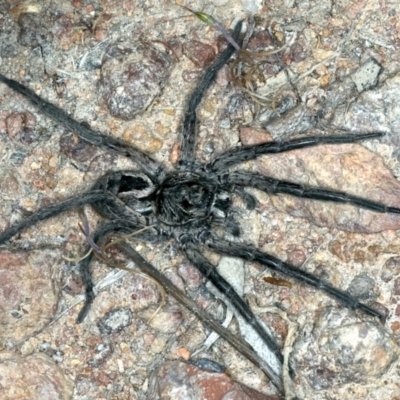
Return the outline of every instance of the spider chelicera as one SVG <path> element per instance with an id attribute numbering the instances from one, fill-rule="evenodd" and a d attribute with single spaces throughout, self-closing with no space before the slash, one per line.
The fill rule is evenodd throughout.
<path id="1" fill-rule="evenodd" d="M 94 242 L 98 242 L 112 232 L 133 233 L 145 227 L 151 227 L 138 235 L 138 240 L 158 242 L 172 239 L 191 263 L 222 292 L 227 296 L 232 304 L 260 336 L 278 360 L 282 361 L 281 351 L 273 338 L 258 321 L 249 307 L 199 250 L 205 248 L 217 253 L 237 257 L 258 263 L 291 278 L 315 287 L 325 292 L 350 309 L 358 309 L 367 314 L 384 319 L 380 313 L 350 295 L 315 276 L 263 252 L 252 246 L 225 239 L 217 233 L 224 227 L 230 235 L 239 237 L 241 233 L 239 223 L 233 218 L 232 207 L 233 196 L 240 196 L 249 209 L 255 208 L 256 198 L 243 189 L 247 187 L 256 188 L 269 194 L 282 193 L 305 198 L 349 204 L 382 213 L 400 214 L 400 209 L 338 191 L 301 185 L 276 179 L 241 169 L 229 170 L 244 161 L 253 160 L 262 155 L 279 153 L 324 144 L 350 143 L 380 137 L 382 132 L 339 136 L 305 137 L 283 142 L 273 142 L 247 147 L 235 148 L 217 156 L 207 164 L 195 161 L 196 129 L 197 121 L 196 110 L 205 92 L 212 83 L 217 73 L 228 61 L 236 50 L 229 44 L 214 63 L 208 68 L 190 97 L 183 117 L 179 159 L 174 170 L 169 171 L 143 151 L 123 141 L 92 130 L 68 116 L 66 112 L 35 95 L 30 89 L 0 74 L 0 80 L 12 89 L 28 98 L 41 112 L 64 126 L 84 140 L 101 148 L 129 158 L 139 166 L 139 170 L 114 171 L 102 176 L 88 192 L 38 211 L 28 218 L 0 233 L 0 244 L 7 241 L 22 230 L 40 221 L 57 215 L 68 210 L 91 204 L 98 213 L 108 221 L 102 224 L 93 235 Z M 86 301 L 78 316 L 78 322 L 82 322 L 87 314 L 94 299 L 94 285 L 89 268 L 93 253 L 81 262 L 81 272 L 83 281 L 86 286 Z M 239 36 L 242 24 L 238 22 L 232 34 L 236 41 Z"/>

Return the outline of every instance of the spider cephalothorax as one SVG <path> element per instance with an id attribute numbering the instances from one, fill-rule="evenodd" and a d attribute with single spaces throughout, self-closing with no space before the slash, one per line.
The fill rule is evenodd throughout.
<path id="1" fill-rule="evenodd" d="M 199 175 L 194 173 L 179 173 L 168 176 L 161 184 L 159 189 L 156 194 L 155 205 L 155 214 L 159 220 L 167 225 L 176 226 L 190 224 L 210 217 L 215 205 L 217 194 L 217 187 L 209 182 Z"/>
<path id="2" fill-rule="evenodd" d="M 354 135 L 304 137 L 285 142 L 272 142 L 255 146 L 235 148 L 215 157 L 207 164 L 202 164 L 195 160 L 196 127 L 197 121 L 196 110 L 205 92 L 212 82 L 217 72 L 234 53 L 234 47 L 228 46 L 207 70 L 189 99 L 181 127 L 180 157 L 174 169 L 169 171 L 147 154 L 133 145 L 91 129 L 71 118 L 65 111 L 42 99 L 26 87 L 0 74 L 0 81 L 27 98 L 46 115 L 74 132 L 82 139 L 103 149 L 129 158 L 139 166 L 137 171 L 115 171 L 102 176 L 88 192 L 41 210 L 19 223 L 0 233 L 0 243 L 7 241 L 23 229 L 65 211 L 89 204 L 108 222 L 102 223 L 93 236 L 94 243 L 100 241 L 110 233 L 115 232 L 132 233 L 139 230 L 138 239 L 144 241 L 161 242 L 172 238 L 188 260 L 204 274 L 218 289 L 226 294 L 231 302 L 267 345 L 279 364 L 283 360 L 279 347 L 273 338 L 258 321 L 249 307 L 226 280 L 221 277 L 213 266 L 202 253 L 203 248 L 222 254 L 237 257 L 263 265 L 284 276 L 295 279 L 324 291 L 351 309 L 358 309 L 372 316 L 383 318 L 380 312 L 315 276 L 243 242 L 224 239 L 221 233 L 221 227 L 234 236 L 240 236 L 240 229 L 232 214 L 232 197 L 238 194 L 250 210 L 255 207 L 256 199 L 244 190 L 245 187 L 252 187 L 270 194 L 283 193 L 298 197 L 349 204 L 382 213 L 400 214 L 400 209 L 342 192 L 283 181 L 238 168 L 230 169 L 245 161 L 252 160 L 264 154 L 279 153 L 322 144 L 347 143 L 381 137 L 382 133 L 376 132 Z M 81 261 L 81 274 L 86 287 L 86 302 L 78 317 L 78 321 L 82 322 L 87 314 L 94 299 L 94 286 L 89 267 L 93 254 Z M 281 388 L 280 367 L 269 374 L 275 383 Z M 233 37 L 237 40 L 241 29 L 241 22 L 234 29 Z"/>

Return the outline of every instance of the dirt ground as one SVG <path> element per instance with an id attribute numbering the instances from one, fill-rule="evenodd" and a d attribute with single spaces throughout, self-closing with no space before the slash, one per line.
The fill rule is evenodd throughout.
<path id="1" fill-rule="evenodd" d="M 244 20 L 242 39 L 253 52 L 281 51 L 241 61 L 237 68 L 242 79 L 233 79 L 233 69 L 225 66 L 203 100 L 198 113 L 197 158 L 204 163 L 227 149 L 272 140 L 287 140 L 302 135 L 382 132 L 385 136 L 355 144 L 321 146 L 264 157 L 243 167 L 283 180 L 344 191 L 400 208 L 400 96 L 400 9 L 396 1 L 298 1 L 222 0 L 189 2 L 117 0 L 30 1 L 0 0 L 0 73 L 22 83 L 94 129 L 130 141 L 172 170 L 179 148 L 179 127 L 189 94 L 225 41 L 216 27 L 205 24 L 179 5 L 210 14 L 229 30 L 240 20 Z M 75 323 L 85 292 L 75 263 L 64 258 L 78 258 L 85 250 L 85 238 L 80 229 L 78 212 L 72 211 L 31 227 L 0 248 L 0 391 L 8 399 L 157 399 L 156 372 L 166 361 L 185 361 L 194 353 L 224 364 L 230 377 L 265 394 L 280 396 L 276 389 L 259 369 L 219 338 L 207 351 L 201 348 L 210 331 L 186 309 L 168 296 L 166 304 L 148 321 L 161 302 L 161 292 L 153 282 L 137 274 L 120 274 L 96 260 L 92 268 L 95 281 L 103 283 L 86 320 L 80 324 Z M 288 399 L 400 399 L 399 356 L 400 314 L 400 216 L 369 212 L 350 206 L 251 191 L 259 200 L 255 211 L 249 212 L 239 198 L 235 199 L 236 217 L 243 231 L 240 241 L 250 243 L 349 292 L 386 315 L 386 322 L 347 309 L 325 294 L 248 263 L 243 263 L 245 298 L 262 321 L 270 327 L 296 372 L 294 382 L 285 381 Z M 135 168 L 134 163 L 85 143 L 40 113 L 26 100 L 0 84 L 0 232 L 42 207 L 86 191 L 93 182 L 108 171 Z M 220 321 L 225 319 L 225 303 L 214 296 L 197 271 L 187 262 L 173 241 L 154 244 L 135 242 L 136 250 Z M 102 218 L 88 207 L 86 211 L 92 232 Z M 363 85 L 356 71 L 376 75 L 376 82 Z M 221 262 L 219 254 L 206 254 L 215 265 Z M 229 328 L 239 335 L 239 326 L 234 317 Z M 379 72 L 361 69 L 365 64 L 377 67 Z M 118 319 L 114 326 L 107 328 L 111 316 Z M 133 69 L 138 62 L 144 69 Z"/>

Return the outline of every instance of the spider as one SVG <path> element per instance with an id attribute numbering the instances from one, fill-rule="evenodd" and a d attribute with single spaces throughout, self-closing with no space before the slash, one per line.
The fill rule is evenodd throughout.
<path id="1" fill-rule="evenodd" d="M 312 286 L 323 291 L 350 309 L 359 310 L 368 315 L 384 319 L 381 313 L 341 290 L 313 275 L 260 250 L 253 246 L 225 239 L 220 232 L 224 228 L 232 237 L 241 238 L 240 224 L 234 219 L 232 203 L 235 195 L 241 197 L 248 209 L 255 209 L 257 199 L 245 190 L 246 187 L 255 188 L 270 194 L 283 193 L 294 196 L 323 201 L 345 203 L 382 213 L 400 214 L 400 209 L 339 191 L 296 184 L 240 169 L 229 170 L 239 164 L 266 154 L 274 154 L 318 145 L 348 143 L 382 137 L 381 132 L 339 136 L 317 136 L 305 137 L 283 142 L 273 142 L 247 147 L 234 148 L 216 156 L 207 164 L 195 160 L 197 115 L 196 111 L 205 93 L 212 83 L 217 73 L 229 60 L 236 50 L 229 44 L 211 66 L 207 69 L 189 98 L 181 125 L 181 138 L 179 159 L 173 170 L 168 170 L 146 153 L 129 143 L 95 131 L 73 119 L 63 110 L 41 98 L 28 88 L 0 74 L 0 81 L 27 98 L 43 113 L 76 134 L 82 139 L 103 149 L 129 158 L 138 165 L 139 170 L 122 170 L 110 172 L 100 178 L 90 190 L 75 197 L 39 210 L 31 216 L 0 233 L 0 245 L 24 229 L 66 211 L 90 204 L 106 221 L 95 232 L 92 239 L 96 244 L 114 231 L 129 234 L 148 227 L 137 236 L 140 241 L 159 242 L 172 239 L 190 262 L 223 293 L 227 296 L 232 304 L 264 341 L 280 363 L 283 359 L 280 348 L 274 339 L 259 322 L 247 304 L 235 291 L 201 252 L 201 247 L 220 254 L 237 257 L 258 263 L 284 276 Z M 80 263 L 82 279 L 86 287 L 86 301 L 76 320 L 81 323 L 87 315 L 94 300 L 94 284 L 89 267 L 93 252 Z M 232 37 L 237 41 L 242 25 L 240 21 L 234 29 Z"/>

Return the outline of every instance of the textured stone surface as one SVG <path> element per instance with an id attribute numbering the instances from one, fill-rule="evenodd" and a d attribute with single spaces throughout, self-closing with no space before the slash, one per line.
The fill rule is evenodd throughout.
<path id="1" fill-rule="evenodd" d="M 22 357 L 10 352 L 4 352 L 0 354 L 0 397 L 4 400 L 15 400 L 19 399 L 30 400 L 70 400 L 73 392 L 73 383 L 70 377 L 66 376 L 56 364 L 43 354 L 37 354 L 33 356 Z"/>
<path id="2" fill-rule="evenodd" d="M 398 358 L 398 347 L 396 343 L 381 326 L 376 323 L 357 321 L 347 310 L 335 311 L 331 307 L 323 310 L 317 315 L 311 331 L 306 339 L 299 339 L 294 346 L 294 358 L 297 368 L 302 371 L 302 377 L 306 379 L 315 390 L 328 389 L 346 383 L 357 383 L 364 384 L 372 377 L 381 377 Z"/>
<path id="3" fill-rule="evenodd" d="M 161 93 L 161 89 L 169 76 L 172 59 L 166 53 L 159 51 L 149 43 L 143 42 L 133 47 L 131 43 L 114 45 L 109 48 L 104 58 L 101 70 L 102 76 L 102 89 L 103 97 L 107 104 L 111 114 L 116 117 L 126 120 L 130 120 L 143 111 L 149 106 L 156 96 Z"/>
<path id="4" fill-rule="evenodd" d="M 154 400 L 196 400 L 200 399 L 215 400 L 279 400 L 279 396 L 269 396 L 261 393 L 255 390 L 240 384 L 231 379 L 227 375 L 220 373 L 213 373 L 199 368 L 193 365 L 187 364 L 180 362 L 170 362 L 164 364 L 156 371 L 152 374 L 148 397 Z"/>
<path id="5" fill-rule="evenodd" d="M 197 158 L 204 161 L 240 144 L 240 127 L 265 126 L 273 134 L 282 138 L 313 126 L 305 135 L 359 133 L 382 129 L 388 134 L 383 138 L 358 145 L 379 157 L 395 176 L 400 176 L 400 115 L 399 111 L 400 19 L 394 2 L 308 1 L 190 1 L 190 8 L 210 13 L 229 30 L 238 19 L 246 19 L 246 27 L 253 26 L 243 9 L 256 9 L 250 50 L 267 51 L 289 44 L 278 54 L 252 58 L 262 70 L 263 80 L 251 64 L 239 66 L 247 91 L 234 86 L 230 67 L 223 68 L 198 109 Z M 1 73 L 19 81 L 98 131 L 130 141 L 169 167 L 177 160 L 181 119 L 190 93 L 204 71 L 181 52 L 184 46 L 198 41 L 220 51 L 227 43 L 215 27 L 207 25 L 167 0 L 139 2 L 133 0 L 83 1 L 44 0 L 40 2 L 0 2 Z M 162 360 L 173 361 L 201 352 L 197 357 L 211 358 L 226 366 L 231 377 L 267 394 L 277 394 L 266 377 L 222 340 L 218 340 L 208 352 L 201 347 L 210 332 L 195 318 L 169 298 L 154 325 L 147 322 L 160 303 L 160 291 L 151 281 L 129 274 L 104 288 L 97 297 L 85 322 L 76 324 L 83 289 L 75 263 L 53 264 L 49 276 L 46 257 L 42 262 L 44 281 L 57 289 L 59 273 L 63 282 L 58 315 L 51 323 L 53 297 L 38 306 L 32 326 L 43 326 L 38 332 L 29 326 L 21 335 L 36 331 L 18 344 L 9 340 L 2 345 L 25 355 L 43 353 L 59 364 L 60 371 L 74 381 L 73 400 L 117 399 L 122 400 L 142 400 L 148 398 L 149 374 Z M 319 202 L 315 216 L 294 203 L 307 218 L 286 214 L 281 197 L 271 203 L 266 195 L 256 192 L 260 201 L 256 211 L 249 213 L 238 198 L 234 199 L 235 215 L 243 230 L 243 239 L 282 259 L 315 274 L 344 289 L 354 289 L 389 317 L 383 327 L 358 312 L 358 319 L 336 327 L 338 340 L 332 340 L 332 326 L 325 333 L 330 343 L 314 356 L 322 376 L 313 376 L 314 382 L 333 384 L 326 389 L 316 390 L 311 386 L 308 354 L 295 353 L 299 366 L 293 388 L 299 399 L 398 400 L 398 362 L 377 377 L 361 359 L 366 377 L 360 384 L 356 368 L 342 366 L 349 353 L 357 357 L 360 353 L 349 345 L 347 354 L 340 346 L 353 330 L 367 326 L 367 339 L 354 341 L 366 345 L 364 351 L 382 372 L 382 363 L 391 351 L 369 342 L 369 333 L 386 331 L 388 344 L 400 338 L 399 235 L 395 229 L 375 233 L 345 232 L 330 224 L 314 225 L 322 215 L 339 215 L 337 210 Z M 60 138 L 66 131 L 34 109 L 27 101 L 0 84 L 0 227 L 1 231 L 40 207 L 82 192 L 109 170 L 136 169 L 135 163 L 100 150 L 83 162 L 60 152 Z M 245 298 L 259 317 L 269 324 L 291 359 L 290 340 L 316 342 L 314 320 L 328 305 L 342 311 L 342 306 L 324 294 L 292 281 L 281 286 L 283 277 L 270 272 L 261 275 L 257 265 L 245 263 Z M 76 212 L 72 211 L 27 230 L 4 246 L 11 250 L 36 248 L 51 258 L 53 254 L 76 257 L 82 254 L 85 244 Z M 226 309 L 206 289 L 185 265 L 185 260 L 172 241 L 158 244 L 137 243 L 137 250 L 222 322 Z M 313 182 L 314 176 L 324 176 L 318 183 L 328 185 L 324 175 L 334 174 L 338 189 L 348 184 L 361 194 L 374 178 L 369 163 L 382 175 L 381 164 L 368 157 L 359 165 L 352 159 L 357 151 L 348 154 L 350 168 L 357 168 L 353 181 L 346 183 L 326 164 L 330 158 L 315 158 L 315 166 L 297 165 L 298 172 L 291 170 L 290 180 Z M 132 54 L 121 54 L 120 50 L 137 48 L 142 41 L 169 58 L 168 78 L 149 79 L 150 87 L 124 75 Z M 384 66 L 378 86 L 359 95 L 341 84 L 371 56 Z M 119 332 L 101 333 L 97 324 L 109 311 L 127 307 L 132 313 L 132 323 Z M 119 113 L 140 111 L 132 122 L 111 115 L 101 90 L 108 82 Z M 116 81 L 103 82 L 101 69 L 105 51 L 117 49 L 110 72 Z M 111 272 L 99 261 L 90 266 L 97 283 Z M 354 214 L 343 226 L 354 228 L 367 221 Z M 87 207 L 92 233 L 102 221 Z M 13 334 L 20 329 L 13 324 L 27 318 L 23 315 L 17 320 L 10 318 L 11 328 L 3 327 Z M 335 376 L 318 361 L 330 359 Z M 140 101 L 137 107 L 129 91 L 133 84 Z M 30 262 L 25 260 L 16 272 L 17 279 Z M 255 90 L 262 98 L 250 96 L 247 90 Z M 293 117 L 288 110 L 301 105 Z M 243 163 L 242 168 L 255 168 L 251 163 Z M 29 126 L 28 112 L 36 121 Z M 40 361 L 30 368 L 41 370 Z M 215 264 L 219 257 L 209 254 Z M 379 344 L 385 336 L 376 335 Z M 394 186 L 385 176 L 382 181 Z M 229 328 L 238 330 L 235 321 Z M 312 167 L 312 177 L 305 174 Z M 289 70 L 293 85 L 287 79 Z"/>
<path id="6" fill-rule="evenodd" d="M 47 325 L 56 312 L 59 294 L 59 290 L 52 281 L 54 265 L 58 257 L 52 252 L 42 252 L 36 251 L 24 253 L 14 253 L 3 251 L 0 255 L 0 309 L 2 317 L 0 321 L 0 343 L 4 346 L 5 342 L 19 343 L 31 335 L 37 333 Z"/>
<path id="7" fill-rule="evenodd" d="M 126 308 L 121 309 L 115 309 L 106 314 L 102 320 L 98 324 L 99 328 L 102 333 L 107 333 L 107 334 L 120 332 L 121 331 L 132 323 L 132 314 L 130 310 Z"/>
<path id="8" fill-rule="evenodd" d="M 215 51 L 212 46 L 198 41 L 190 41 L 185 43 L 183 47 L 183 53 L 197 66 L 195 67 L 203 68 L 212 62 L 215 57 Z"/>

